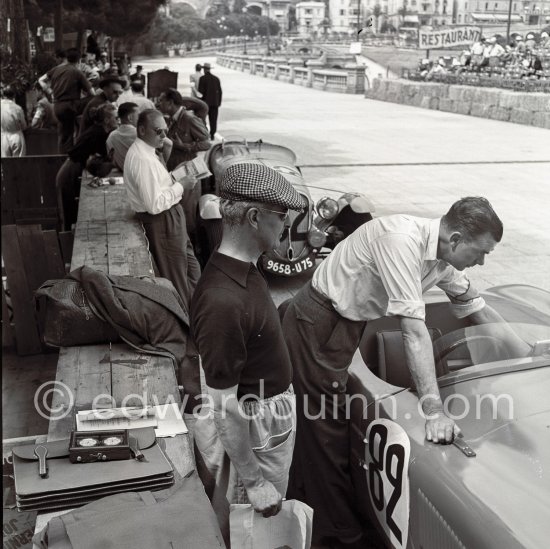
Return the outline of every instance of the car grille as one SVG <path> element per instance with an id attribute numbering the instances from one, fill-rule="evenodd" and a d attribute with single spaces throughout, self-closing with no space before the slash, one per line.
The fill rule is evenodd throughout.
<path id="1" fill-rule="evenodd" d="M 308 208 L 302 212 L 298 212 L 291 210 L 289 214 L 290 224 L 290 230 L 285 230 L 278 246 L 272 253 L 273 257 L 285 261 L 291 261 L 300 259 L 306 256 L 310 251 L 310 247 L 307 240 L 309 230 L 312 222 L 313 206 L 311 199 L 304 194 L 300 193 L 308 201 Z"/>

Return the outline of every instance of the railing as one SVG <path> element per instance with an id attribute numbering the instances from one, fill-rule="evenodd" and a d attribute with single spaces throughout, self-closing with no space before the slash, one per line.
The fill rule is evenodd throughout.
<path id="1" fill-rule="evenodd" d="M 236 55 L 218 52 L 217 61 L 219 65 L 243 71 L 248 70 L 250 74 L 263 76 L 273 79 L 326 91 L 345 93 L 360 94 L 364 92 L 366 83 L 365 66 L 348 63 L 343 70 L 332 70 L 322 68 L 322 62 L 312 59 L 306 60 L 296 57 L 288 59 L 283 57 L 268 57 Z"/>
<path id="2" fill-rule="evenodd" d="M 279 68 L 279 80 L 287 82 L 291 80 L 291 69 L 289 65 L 280 65 Z"/>
<path id="3" fill-rule="evenodd" d="M 294 84 L 303 85 L 307 85 L 308 69 L 306 68 L 295 67 L 294 70 Z"/>
<path id="4" fill-rule="evenodd" d="M 345 92 L 347 84 L 347 74 L 338 71 L 320 70 L 313 70 L 313 88 L 334 91 L 341 91 Z"/>

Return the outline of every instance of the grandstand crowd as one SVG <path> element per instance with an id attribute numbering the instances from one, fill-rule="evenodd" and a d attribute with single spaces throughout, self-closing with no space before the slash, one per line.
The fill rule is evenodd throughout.
<path id="1" fill-rule="evenodd" d="M 495 80 L 525 80 L 550 81 L 550 41 L 549 30 L 545 30 L 538 35 L 534 33 L 527 33 L 524 38 L 521 34 L 512 34 L 508 43 L 500 34 L 487 38 L 482 37 L 468 49 L 462 51 L 457 57 L 441 56 L 435 60 L 425 59 L 420 60 L 416 71 L 409 74 L 409 79 L 453 83 L 457 81 L 467 83 L 474 83 L 480 78 L 491 78 Z"/>

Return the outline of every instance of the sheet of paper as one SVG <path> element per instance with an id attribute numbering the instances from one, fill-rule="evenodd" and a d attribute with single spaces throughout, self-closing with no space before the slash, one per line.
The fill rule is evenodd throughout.
<path id="1" fill-rule="evenodd" d="M 119 417 L 108 419 L 86 420 L 82 419 L 95 411 L 93 410 L 84 410 L 77 413 L 76 420 L 77 431 L 88 431 L 111 430 L 129 429 L 147 427 L 157 427 L 158 421 L 156 415 L 153 417 L 147 417 L 135 419 L 131 419 L 124 417 Z M 117 408 L 116 410 L 123 410 L 123 408 Z"/>
<path id="2" fill-rule="evenodd" d="M 282 510 L 275 517 L 265 518 L 260 514 L 255 512 L 251 505 L 230 505 L 230 528 L 231 546 L 241 549 L 308 549 L 311 545 L 311 540 L 313 509 L 301 502 L 296 500 L 283 501 Z"/>
<path id="3" fill-rule="evenodd" d="M 92 410 L 84 410 L 77 413 L 76 417 L 77 431 L 93 431 L 106 430 L 129 429 L 145 427 L 155 427 L 155 433 L 157 437 L 171 437 L 188 432 L 185 422 L 180 411 L 178 402 L 169 404 L 150 407 L 154 412 L 154 417 L 147 417 L 136 419 L 121 418 L 103 419 L 84 421 L 84 417 L 95 412 Z M 117 408 L 116 410 L 123 410 L 123 408 Z"/>
<path id="4" fill-rule="evenodd" d="M 178 403 L 171 403 L 171 404 L 155 406 L 155 412 L 158 422 L 158 426 L 155 430 L 156 438 L 168 437 L 172 437 L 180 434 L 184 434 L 188 432 L 186 425 L 181 413 Z"/>

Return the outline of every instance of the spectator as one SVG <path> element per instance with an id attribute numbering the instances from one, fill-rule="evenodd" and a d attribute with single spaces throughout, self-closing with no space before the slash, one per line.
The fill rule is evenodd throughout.
<path id="1" fill-rule="evenodd" d="M 20 157 L 26 155 L 26 145 L 23 131 L 27 126 L 23 109 L 15 103 L 15 91 L 9 86 L 2 89 L 1 110 L 1 157 Z"/>
<path id="2" fill-rule="evenodd" d="M 97 34 L 94 30 L 87 36 L 87 46 L 86 50 L 88 54 L 92 55 L 95 60 L 99 60 L 101 52 L 97 40 Z"/>
<path id="3" fill-rule="evenodd" d="M 543 68 L 541 60 L 532 50 L 528 50 L 525 58 L 522 62 L 524 69 L 523 76 L 540 78 Z"/>
<path id="4" fill-rule="evenodd" d="M 182 162 L 191 160 L 197 156 L 197 152 L 208 150 L 210 146 L 208 131 L 203 121 L 192 113 L 192 111 L 187 111 L 183 105 L 183 99 L 180 93 L 174 89 L 170 89 L 160 95 L 159 102 L 159 110 L 170 117 L 170 124 L 168 132 L 168 136 L 173 142 L 173 149 L 172 154 L 168 162 L 168 169 L 172 170 Z"/>
<path id="5" fill-rule="evenodd" d="M 214 140 L 217 129 L 218 110 L 222 102 L 222 90 L 219 78 L 211 74 L 211 67 L 210 63 L 203 63 L 202 67 L 204 71 L 204 75 L 199 79 L 199 92 L 202 96 L 202 100 L 208 105 L 209 111 L 208 113 L 211 139 Z"/>
<path id="6" fill-rule="evenodd" d="M 176 182 L 156 155 L 155 150 L 163 145 L 168 129 L 161 112 L 154 110 L 146 110 L 139 115 L 136 140 L 127 153 L 124 165 L 124 180 L 130 205 L 143 225 L 158 274 L 170 280 L 180 295 L 187 310 L 195 287 L 200 275 L 200 267 L 194 253 L 187 233 L 184 210 L 180 203 L 184 190 L 182 183 Z M 191 177 L 186 177 L 181 180 L 185 185 L 195 186 L 196 180 Z"/>
<path id="7" fill-rule="evenodd" d="M 193 97 L 200 98 L 202 97 L 202 94 L 198 91 L 199 81 L 202 75 L 201 71 L 202 71 L 202 64 L 195 64 L 195 72 L 189 76 L 191 87 L 191 94 Z"/>
<path id="8" fill-rule="evenodd" d="M 137 65 L 136 68 L 136 72 L 130 75 L 130 83 L 131 83 L 137 80 L 137 81 L 141 82 L 142 86 L 142 90 L 145 89 L 146 81 L 146 77 L 143 73 L 143 68 L 141 65 Z"/>
<path id="9" fill-rule="evenodd" d="M 48 72 L 47 77 L 51 83 L 54 105 L 54 112 L 58 122 L 58 128 L 59 148 L 60 152 L 66 152 L 73 147 L 76 118 L 82 91 L 87 94 L 92 94 L 92 86 L 83 73 L 77 68 L 77 64 L 80 59 L 80 53 L 75 48 L 71 48 L 67 53 L 67 63 L 59 65 Z"/>
<path id="10" fill-rule="evenodd" d="M 521 35 L 516 35 L 515 40 L 516 44 L 516 48 L 515 48 L 518 53 L 522 54 L 526 53 L 526 45 Z"/>
<path id="11" fill-rule="evenodd" d="M 79 135 L 74 146 L 68 152 L 68 158 L 59 170 L 56 179 L 56 189 L 62 199 L 64 215 L 64 222 L 65 230 L 71 230 L 71 226 L 76 222 L 78 209 L 76 199 L 80 195 L 81 176 L 90 156 L 98 155 L 102 160 L 102 164 L 110 164 L 107 154 L 106 141 L 108 136 L 118 125 L 116 117 L 116 108 L 110 102 L 93 109 L 91 113 L 93 122 L 91 126 Z"/>
<path id="12" fill-rule="evenodd" d="M 539 45 L 541 49 L 550 49 L 550 34 L 546 31 L 542 31 L 540 37 L 540 41 Z"/>
<path id="13" fill-rule="evenodd" d="M 107 52 L 104 51 L 100 53 L 100 55 L 99 60 L 97 66 L 98 64 L 98 70 L 101 76 L 105 72 L 111 68 L 111 64 L 108 61 L 108 56 Z"/>
<path id="14" fill-rule="evenodd" d="M 111 158 L 115 166 L 122 172 L 127 151 L 134 142 L 137 136 L 137 122 L 139 115 L 138 104 L 127 102 L 120 105 L 118 109 L 118 116 L 120 120 L 120 126 L 115 130 L 110 133 L 107 139 L 106 145 L 108 157 Z"/>
<path id="15" fill-rule="evenodd" d="M 47 128 L 52 128 L 56 127 L 58 122 L 55 116 L 53 105 L 49 100 L 45 92 L 39 84 L 36 84 L 35 88 L 37 95 L 37 102 L 31 125 L 34 128 L 44 129 Z"/>
<path id="16" fill-rule="evenodd" d="M 486 44 L 486 39 L 482 36 L 479 41 L 473 44 L 470 51 L 471 55 L 471 65 L 474 67 L 480 67 L 483 62 L 483 55 L 485 50 Z"/>
<path id="17" fill-rule="evenodd" d="M 93 122 L 91 116 L 91 109 L 96 108 L 102 104 L 108 102 L 115 103 L 119 97 L 123 92 L 122 83 L 118 78 L 110 76 L 102 79 L 98 84 L 102 91 L 93 97 L 88 103 L 84 109 L 81 122 L 80 133 L 92 126 Z"/>
<path id="18" fill-rule="evenodd" d="M 506 53 L 504 49 L 498 42 L 496 37 L 492 37 L 488 40 L 488 44 L 484 51 L 484 66 L 488 65 L 491 67 L 495 67 L 501 65 L 501 59 Z"/>
<path id="19" fill-rule="evenodd" d="M 130 90 L 123 92 L 117 101 L 117 104 L 120 105 L 125 102 L 132 102 L 137 104 L 139 112 L 140 113 L 147 109 L 154 109 L 155 107 L 152 101 L 146 98 L 143 94 L 143 83 L 139 80 L 133 80 L 130 84 Z"/>
<path id="20" fill-rule="evenodd" d="M 437 75 L 446 75 L 448 72 L 445 61 L 443 57 L 439 57 L 438 62 L 434 64 L 427 74 L 425 79 L 428 81 L 433 79 Z"/>

